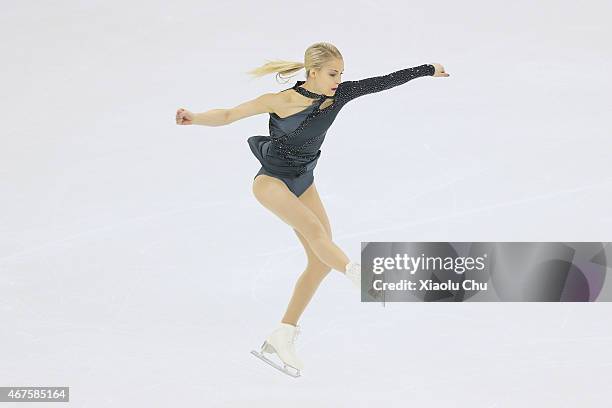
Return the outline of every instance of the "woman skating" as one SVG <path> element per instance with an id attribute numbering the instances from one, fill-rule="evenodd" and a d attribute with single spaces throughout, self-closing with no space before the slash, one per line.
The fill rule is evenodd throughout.
<path id="1" fill-rule="evenodd" d="M 441 64 L 432 63 L 399 70 L 385 75 L 354 81 L 340 81 L 345 67 L 343 58 L 337 48 L 328 43 L 316 43 L 306 49 L 304 63 L 279 61 L 268 63 L 252 71 L 253 75 L 260 76 L 275 72 L 279 75 L 289 75 L 305 67 L 307 81 L 297 81 L 292 87 L 277 93 L 268 93 L 230 109 L 216 109 L 196 114 L 182 108 L 177 111 L 176 122 L 181 125 L 197 124 L 211 126 L 225 125 L 250 116 L 269 113 L 269 136 L 253 136 L 248 139 L 249 147 L 262 165 L 253 182 L 253 194 L 260 203 L 292 227 L 307 253 L 308 266 L 298 279 L 290 302 L 280 324 L 262 344 L 261 351 L 254 354 L 287 374 L 298 377 L 304 365 L 296 355 L 294 345 L 299 331 L 298 320 L 321 282 L 332 269 L 344 273 L 359 289 L 361 276 L 360 263 L 351 261 L 333 241 L 330 224 L 314 183 L 314 169 L 321 154 L 320 148 L 328 130 L 340 110 L 348 102 L 367 94 L 383 91 L 423 76 L 448 77 Z M 282 366 L 267 358 L 263 353 L 276 353 L 282 362 Z"/>

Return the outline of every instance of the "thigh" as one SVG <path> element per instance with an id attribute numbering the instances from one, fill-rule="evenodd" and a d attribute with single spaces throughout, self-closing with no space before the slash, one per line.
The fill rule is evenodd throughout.
<path id="1" fill-rule="evenodd" d="M 327 231 L 326 227 L 320 220 L 316 213 L 314 212 L 291 192 L 284 182 L 276 178 L 263 174 L 257 176 L 253 182 L 253 194 L 260 203 L 297 231 L 304 237 L 314 237 L 327 235 Z"/>
<path id="2" fill-rule="evenodd" d="M 298 199 L 305 205 L 314 213 L 315 213 L 325 228 L 326 232 L 330 239 L 332 238 L 331 227 L 327 215 L 314 184 L 314 182 Z M 293 230 L 302 244 L 306 253 L 309 265 L 313 267 L 319 266 L 324 272 L 329 272 L 331 269 L 318 258 L 308 243 L 304 238 L 300 232 L 295 229 Z"/>
<path id="3" fill-rule="evenodd" d="M 327 233 L 330 238 L 332 237 L 331 226 L 326 212 L 317 190 L 314 181 L 309 188 L 299 197 L 299 201 L 309 208 L 311 211 L 315 213 L 325 228 Z"/>

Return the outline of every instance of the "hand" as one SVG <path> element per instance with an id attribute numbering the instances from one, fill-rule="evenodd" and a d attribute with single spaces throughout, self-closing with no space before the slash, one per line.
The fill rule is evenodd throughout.
<path id="1" fill-rule="evenodd" d="M 436 63 L 430 63 L 435 67 L 435 71 L 433 75 L 431 76 L 436 77 L 447 77 L 450 75 L 444 71 L 444 67 L 440 64 Z"/>
<path id="2" fill-rule="evenodd" d="M 192 125 L 193 123 L 194 118 L 194 114 L 188 110 L 181 108 L 180 107 L 177 111 L 176 116 L 176 123 L 179 125 Z"/>

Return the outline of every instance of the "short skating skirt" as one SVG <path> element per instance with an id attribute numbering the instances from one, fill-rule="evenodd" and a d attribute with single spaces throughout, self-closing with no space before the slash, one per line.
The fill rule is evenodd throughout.
<path id="1" fill-rule="evenodd" d="M 262 165 L 259 171 L 254 178 L 262 174 L 276 178 L 284 182 L 292 193 L 298 197 L 302 195 L 306 190 L 314 181 L 314 177 L 313 172 L 320 154 L 317 154 L 316 158 L 302 168 L 303 173 L 298 175 L 291 174 L 291 175 L 286 174 L 285 168 L 281 169 L 285 172 L 282 174 L 278 174 L 272 170 L 276 168 L 268 163 L 267 167 L 271 167 L 268 169 L 263 166 L 270 142 L 269 143 L 270 138 L 266 136 L 253 136 L 248 139 L 249 145 L 253 153 Z"/>

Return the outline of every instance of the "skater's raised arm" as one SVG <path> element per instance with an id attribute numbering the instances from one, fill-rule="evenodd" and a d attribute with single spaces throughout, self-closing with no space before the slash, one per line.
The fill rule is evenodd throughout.
<path id="1" fill-rule="evenodd" d="M 183 108 L 178 108 L 176 115 L 176 123 L 179 125 L 194 125 L 217 126 L 221 126 L 227 124 L 227 109 L 215 109 L 200 113 L 194 113 Z"/>
<path id="2" fill-rule="evenodd" d="M 258 114 L 273 112 L 273 109 L 277 94 L 273 93 L 267 93 L 237 106 L 233 108 L 225 109 L 215 109 L 200 113 L 193 113 L 185 109 L 181 108 L 177 110 L 176 123 L 180 125 L 189 125 L 220 126 L 227 125 L 241 119 Z"/>
<path id="3" fill-rule="evenodd" d="M 340 97 L 344 103 L 356 98 L 367 94 L 374 93 L 389 89 L 403 84 L 415 78 L 425 76 L 449 76 L 444 72 L 444 68 L 439 64 L 423 64 L 423 65 L 402 69 L 385 75 L 373 77 L 355 81 L 344 81 L 339 88 L 340 93 Z"/>
<path id="4" fill-rule="evenodd" d="M 266 93 L 254 99 L 227 110 L 227 123 L 231 123 L 241 119 L 259 114 L 273 112 L 277 98 L 277 93 Z"/>

